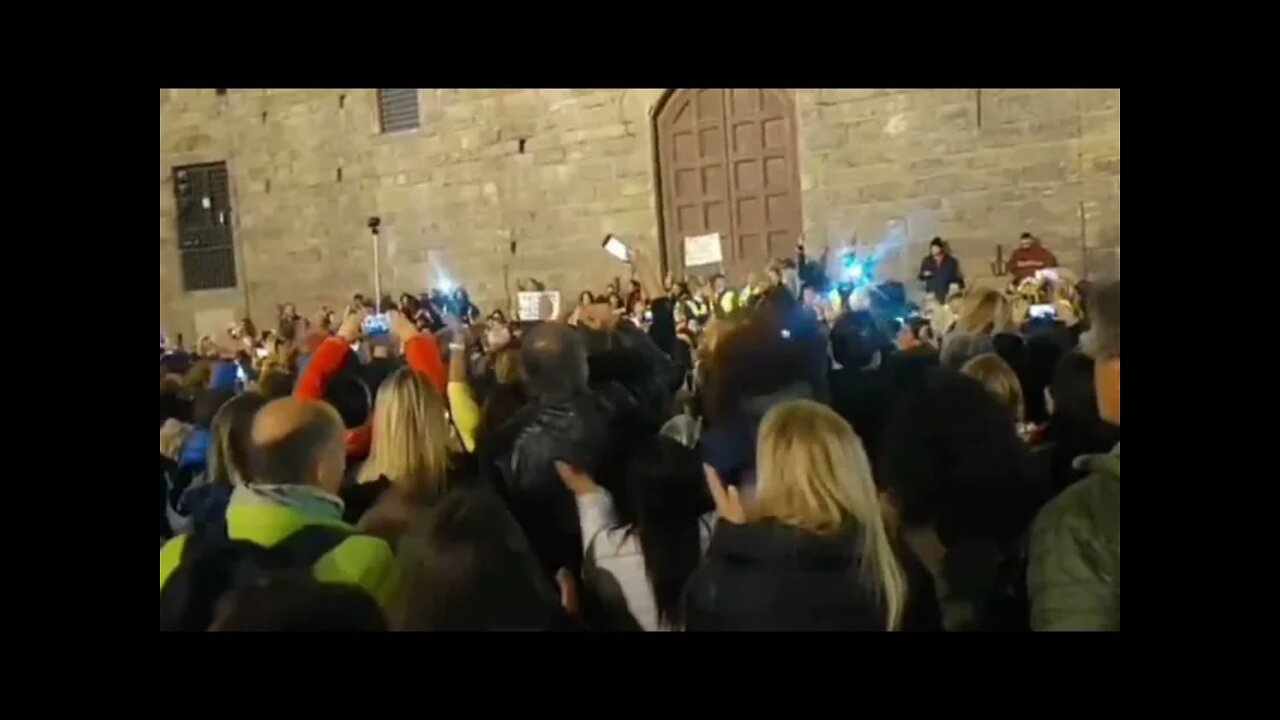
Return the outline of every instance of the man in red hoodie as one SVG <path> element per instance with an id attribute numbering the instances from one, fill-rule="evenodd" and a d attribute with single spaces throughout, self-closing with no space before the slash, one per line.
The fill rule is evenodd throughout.
<path id="1" fill-rule="evenodd" d="M 360 339 L 362 322 L 368 311 L 348 313 L 335 335 L 322 338 L 294 391 L 294 397 L 307 400 L 324 399 L 326 387 L 340 372 L 351 350 L 350 344 Z M 446 393 L 447 371 L 433 335 L 419 333 L 413 322 L 395 311 L 388 311 L 389 330 L 403 345 L 403 352 L 407 365 L 430 381 L 443 397 Z M 370 408 L 369 418 L 359 427 L 348 429 L 345 438 L 348 461 L 363 459 L 369 452 L 372 413 Z"/>
<path id="2" fill-rule="evenodd" d="M 1006 271 L 1012 274 L 1015 284 L 1032 275 L 1038 270 L 1057 267 L 1058 263 L 1052 252 L 1042 246 L 1039 239 L 1028 232 L 1024 232 L 1021 236 L 1018 247 L 1011 255 L 1006 266 Z"/>

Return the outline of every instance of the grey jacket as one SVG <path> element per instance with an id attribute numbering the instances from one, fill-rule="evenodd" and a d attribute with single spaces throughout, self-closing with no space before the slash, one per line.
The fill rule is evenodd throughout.
<path id="1" fill-rule="evenodd" d="M 1042 509 L 1033 527 L 1028 572 L 1028 587 L 1032 606 L 1031 625 L 1033 630 L 1120 630 L 1120 453 L 1118 444 L 1110 454 L 1083 457 L 1076 465 L 1091 472 L 1087 478 L 1069 487 Z"/>

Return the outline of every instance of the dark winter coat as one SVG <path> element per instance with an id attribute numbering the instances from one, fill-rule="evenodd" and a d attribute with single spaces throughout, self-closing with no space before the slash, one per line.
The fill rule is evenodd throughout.
<path id="1" fill-rule="evenodd" d="M 883 631 L 887 620 L 881 602 L 860 576 L 861 552 L 859 537 L 854 529 L 832 536 L 817 535 L 772 522 L 737 525 L 723 521 L 717 525 L 703 565 L 691 577 L 686 592 L 686 628 L 691 631 Z M 911 599 L 904 614 L 903 629 L 941 629 L 936 596 L 926 572 L 914 565 L 905 566 Z"/>

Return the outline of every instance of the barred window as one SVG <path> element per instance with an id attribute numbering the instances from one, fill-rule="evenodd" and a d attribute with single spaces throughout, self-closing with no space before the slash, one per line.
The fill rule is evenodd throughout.
<path id="1" fill-rule="evenodd" d="M 237 285 L 232 228 L 228 173 L 225 162 L 176 167 L 173 172 L 175 193 L 177 201 L 178 241 L 184 290 L 188 291 L 233 288 Z"/>
<path id="2" fill-rule="evenodd" d="M 377 94 L 381 131 L 385 133 L 413 129 L 419 127 L 419 102 L 417 89 L 378 89 Z"/>

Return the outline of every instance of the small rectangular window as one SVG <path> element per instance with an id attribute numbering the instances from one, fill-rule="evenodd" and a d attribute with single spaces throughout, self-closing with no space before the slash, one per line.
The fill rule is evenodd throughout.
<path id="1" fill-rule="evenodd" d="M 395 132 L 419 127 L 419 106 L 417 89 L 377 89 L 380 126 L 383 133 Z"/>
<path id="2" fill-rule="evenodd" d="M 184 289 L 188 291 L 232 288 L 237 287 L 228 174 L 225 162 L 176 167 L 173 172 L 175 194 L 177 202 L 178 243 Z"/>

